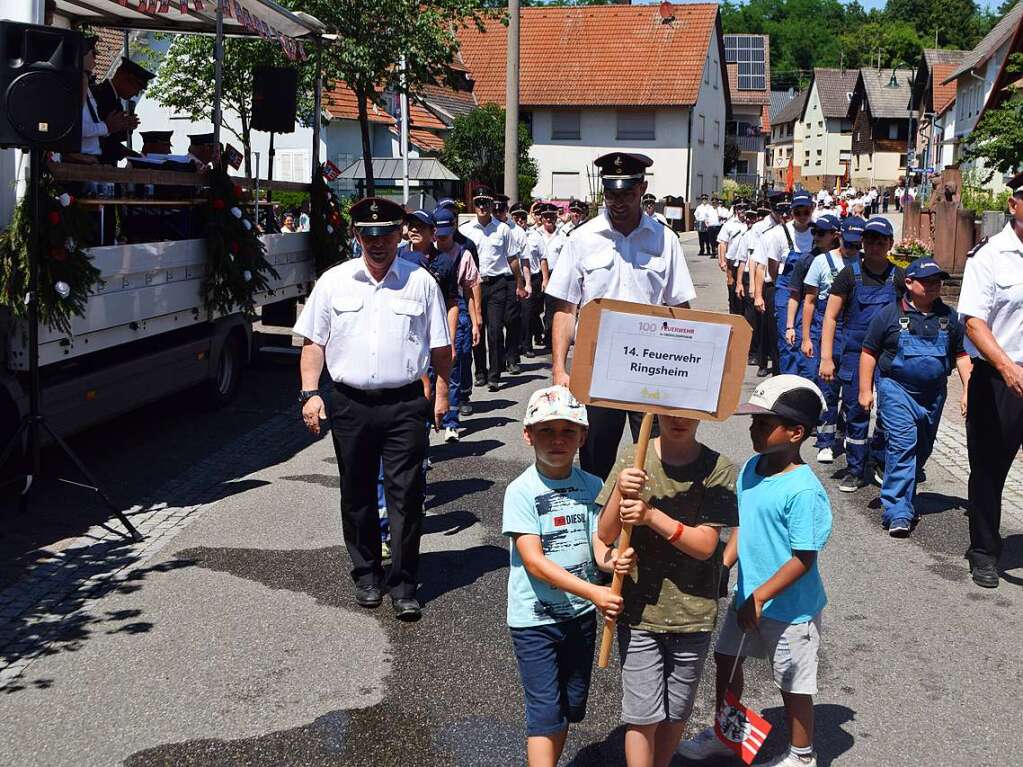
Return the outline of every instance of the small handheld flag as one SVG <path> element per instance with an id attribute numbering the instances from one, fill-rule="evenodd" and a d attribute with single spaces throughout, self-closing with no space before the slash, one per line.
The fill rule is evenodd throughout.
<path id="1" fill-rule="evenodd" d="M 744 634 L 738 647 L 723 702 L 715 717 L 714 730 L 719 739 L 748 765 L 753 762 L 772 728 L 770 724 L 757 713 L 745 707 L 730 689 L 745 640 Z"/>
<path id="2" fill-rule="evenodd" d="M 225 159 L 235 170 L 239 169 L 244 158 L 242 154 L 234 147 L 230 144 L 227 144 L 225 151 Z"/>
<path id="3" fill-rule="evenodd" d="M 323 177 L 329 182 L 336 180 L 341 175 L 341 171 L 335 164 L 328 160 L 323 165 Z"/>

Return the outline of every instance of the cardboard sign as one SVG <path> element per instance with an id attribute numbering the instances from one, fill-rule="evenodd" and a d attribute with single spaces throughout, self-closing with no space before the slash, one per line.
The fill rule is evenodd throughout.
<path id="1" fill-rule="evenodd" d="M 584 306 L 581 312 L 573 356 L 570 389 L 580 402 L 606 407 L 721 421 L 732 415 L 738 405 L 753 331 L 742 316 L 711 312 L 647 305 L 608 299 L 597 299 Z"/>
<path id="2" fill-rule="evenodd" d="M 683 208 L 674 206 L 666 206 L 663 213 L 666 218 L 676 220 L 681 220 L 683 217 Z"/>

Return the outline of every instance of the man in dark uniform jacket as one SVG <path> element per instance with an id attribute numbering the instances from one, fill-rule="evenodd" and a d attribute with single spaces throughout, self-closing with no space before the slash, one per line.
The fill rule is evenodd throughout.
<path id="1" fill-rule="evenodd" d="M 127 58 L 122 58 L 122 62 L 112 77 L 97 83 L 90 88 L 97 105 L 99 119 L 104 121 L 114 113 L 129 111 L 124 101 L 133 99 L 143 91 L 155 75 Z M 112 132 L 107 136 L 100 139 L 102 151 L 99 163 L 107 165 L 115 165 L 132 151 L 127 144 L 129 137 L 128 129 L 118 131 Z"/>

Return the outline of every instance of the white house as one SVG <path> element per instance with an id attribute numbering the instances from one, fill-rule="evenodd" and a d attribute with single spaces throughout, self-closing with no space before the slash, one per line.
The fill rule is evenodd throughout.
<path id="1" fill-rule="evenodd" d="M 810 192 L 833 187 L 847 178 L 851 164 L 852 122 L 847 114 L 859 73 L 858 69 L 839 69 L 815 68 L 799 120 L 803 125 L 803 136 L 801 166 L 802 183 Z"/>
<path id="2" fill-rule="evenodd" d="M 717 5 L 627 5 L 523 8 L 520 16 L 520 111 L 534 138 L 531 152 L 540 172 L 532 197 L 592 199 L 600 190 L 593 159 L 609 151 L 637 152 L 650 156 L 649 190 L 658 197 L 679 196 L 689 200 L 721 190 L 725 128 L 729 115 L 729 94 L 720 18 Z M 494 19 L 481 32 L 472 26 L 459 32 L 462 57 L 474 80 L 477 101 L 505 105 L 506 27 Z"/>
<path id="3" fill-rule="evenodd" d="M 953 163 L 956 87 L 956 81 L 944 82 L 960 65 L 967 51 L 955 50 L 925 49 L 918 64 L 912 87 L 912 95 L 909 107 L 915 118 L 917 127 L 914 145 L 917 156 L 915 166 L 939 172 Z"/>
<path id="4" fill-rule="evenodd" d="M 770 82 L 770 41 L 768 35 L 733 34 L 724 36 L 725 59 L 728 75 L 731 116 L 726 125 L 726 140 L 734 141 L 739 151 L 738 159 L 728 175 L 737 182 L 759 188 L 763 180 L 768 176 L 766 150 L 767 129 L 770 125 L 769 106 L 771 101 Z"/>
<path id="5" fill-rule="evenodd" d="M 947 85 L 955 81 L 956 87 L 954 138 L 955 143 L 954 158 L 957 163 L 961 156 L 963 138 L 972 132 L 991 97 L 1002 70 L 1008 54 L 1016 44 L 1023 15 L 1023 3 L 1017 3 L 973 49 L 963 57 L 960 64 L 943 82 Z M 1000 191 L 1005 185 L 1001 174 L 995 173 L 985 186 L 993 191 Z M 982 163 L 964 163 L 964 170 L 974 169 L 982 178 L 988 174 Z"/>

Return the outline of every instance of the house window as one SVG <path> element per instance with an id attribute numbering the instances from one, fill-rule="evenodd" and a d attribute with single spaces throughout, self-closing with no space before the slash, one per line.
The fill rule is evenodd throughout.
<path id="1" fill-rule="evenodd" d="M 697 184 L 697 188 L 693 197 L 704 194 L 704 177 L 702 173 L 698 174 L 696 178 Z"/>
<path id="2" fill-rule="evenodd" d="M 713 87 L 718 90 L 719 87 L 719 75 L 720 67 L 717 60 L 715 59 L 712 64 L 713 72 Z"/>
<path id="3" fill-rule="evenodd" d="M 581 138 L 580 131 L 580 112 L 572 110 L 559 110 L 552 112 L 552 121 L 551 136 L 552 140 L 578 140 Z"/>
<path id="4" fill-rule="evenodd" d="M 616 139 L 621 140 L 655 140 L 655 113 L 640 111 L 618 111 L 617 116 L 617 132 Z"/>
<path id="5" fill-rule="evenodd" d="M 275 151 L 274 170 L 274 180 L 293 182 L 307 182 L 310 178 L 311 169 L 308 149 L 279 149 Z"/>
<path id="6" fill-rule="evenodd" d="M 899 138 L 898 124 L 894 122 L 890 122 L 888 126 L 888 139 L 895 140 Z"/>
<path id="7" fill-rule="evenodd" d="M 579 185 L 579 172 L 554 172 L 552 175 L 552 197 L 559 199 L 569 199 L 578 196 L 580 188 Z"/>
<path id="8" fill-rule="evenodd" d="M 713 136 L 714 140 L 714 146 L 719 146 L 721 142 L 721 125 L 720 121 L 716 120 L 714 122 L 714 132 Z"/>
<path id="9" fill-rule="evenodd" d="M 712 177 L 713 183 L 712 191 L 717 192 L 719 189 L 719 178 L 716 174 Z"/>
<path id="10" fill-rule="evenodd" d="M 735 175 L 747 175 L 749 172 L 749 159 L 741 159 L 736 162 L 735 169 Z"/>
<path id="11" fill-rule="evenodd" d="M 705 142 L 705 118 L 702 114 L 698 116 L 698 141 L 702 143 Z"/>
<path id="12" fill-rule="evenodd" d="M 817 156 L 822 156 L 822 151 L 821 149 L 817 149 L 816 152 Z"/>

